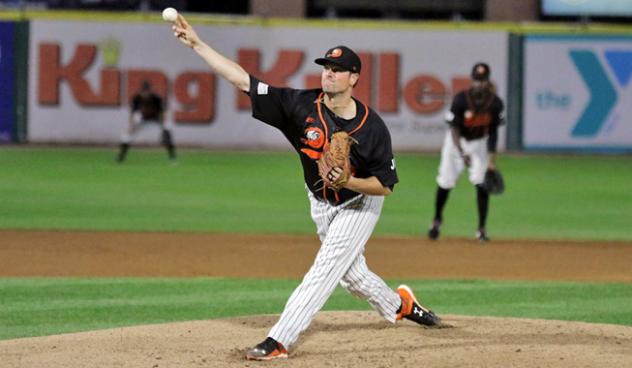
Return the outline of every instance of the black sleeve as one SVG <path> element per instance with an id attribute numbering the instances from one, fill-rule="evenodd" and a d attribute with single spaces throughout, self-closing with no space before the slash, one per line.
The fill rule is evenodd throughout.
<path id="1" fill-rule="evenodd" d="M 459 92 L 453 99 L 452 104 L 450 110 L 446 114 L 446 122 L 450 127 L 455 128 L 460 128 L 464 126 L 464 114 L 466 109 L 466 105 L 465 96 L 464 92 Z"/>
<path id="2" fill-rule="evenodd" d="M 278 128 L 282 130 L 291 122 L 291 118 L 292 112 L 295 107 L 295 101 L 299 91 L 291 88 L 278 88 L 267 84 L 250 75 L 250 89 L 248 93 L 252 103 L 252 116 L 257 119 L 270 125 Z"/>
<path id="3" fill-rule="evenodd" d="M 140 97 L 139 95 L 135 95 L 132 100 L 130 108 L 131 108 L 132 112 L 134 112 L 138 110 L 140 106 Z"/>
<path id="4" fill-rule="evenodd" d="M 504 105 L 501 99 L 497 97 L 496 97 L 494 105 L 495 105 L 495 108 L 493 113 L 493 117 L 494 121 L 493 124 L 497 126 L 502 125 L 505 123 L 504 110 Z"/>
<path id="5" fill-rule="evenodd" d="M 164 112 L 164 107 L 163 98 L 156 94 L 153 94 L 153 98 L 154 102 L 160 113 Z"/>
<path id="6" fill-rule="evenodd" d="M 487 142 L 487 148 L 488 152 L 493 153 L 495 153 L 497 148 L 497 139 L 498 135 L 497 133 L 498 129 L 498 125 L 493 125 L 490 127 L 489 136 Z"/>
<path id="7" fill-rule="evenodd" d="M 487 150 L 491 153 L 495 153 L 497 149 L 498 131 L 498 127 L 504 124 L 504 116 L 503 112 L 504 106 L 502 100 L 496 96 L 492 110 L 492 117 L 493 121 L 490 127 L 489 135 L 487 143 Z"/>
<path id="8" fill-rule="evenodd" d="M 383 186 L 388 187 L 393 191 L 394 185 L 398 182 L 398 178 L 396 170 L 395 161 L 392 149 L 391 139 L 390 135 L 383 122 L 380 121 L 383 128 L 378 133 L 373 136 L 373 148 L 368 161 L 368 174 L 371 176 L 376 176 Z"/>

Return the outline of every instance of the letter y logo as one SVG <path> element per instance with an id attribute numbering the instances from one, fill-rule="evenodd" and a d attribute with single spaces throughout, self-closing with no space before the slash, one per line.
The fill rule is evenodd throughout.
<path id="1" fill-rule="evenodd" d="M 617 94 L 604 69 L 600 63 L 597 57 L 592 51 L 584 50 L 570 50 L 570 56 L 581 76 L 590 94 L 590 99 L 581 116 L 570 134 L 574 137 L 591 137 L 597 134 L 605 122 L 608 115 L 616 103 L 617 99 Z"/>

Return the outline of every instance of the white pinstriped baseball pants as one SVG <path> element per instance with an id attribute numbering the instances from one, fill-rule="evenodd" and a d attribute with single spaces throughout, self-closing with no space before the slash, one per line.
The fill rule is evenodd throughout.
<path id="1" fill-rule="evenodd" d="M 400 296 L 387 286 L 383 280 L 368 269 L 363 253 L 365 246 L 380 216 L 384 200 L 384 196 L 373 196 L 361 195 L 339 206 L 333 206 L 317 199 L 308 191 L 311 207 L 311 215 L 317 227 L 317 232 L 321 241 L 321 247 L 312 266 L 290 297 L 280 318 L 267 335 L 288 347 L 294 344 L 302 331 L 306 330 L 315 315 L 322 307 L 339 284 L 349 292 L 366 300 L 389 322 L 395 323 L 397 310 L 401 304 Z"/>

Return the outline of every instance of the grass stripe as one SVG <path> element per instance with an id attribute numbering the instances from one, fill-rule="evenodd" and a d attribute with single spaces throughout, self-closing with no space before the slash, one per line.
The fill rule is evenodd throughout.
<path id="1" fill-rule="evenodd" d="M 299 282 L 295 280 L 251 280 L 216 278 L 34 278 L 2 278 L 0 282 L 0 339 L 45 335 L 144 324 L 219 318 L 243 315 L 280 313 L 291 292 Z M 439 313 L 482 316 L 538 318 L 632 325 L 632 284 L 579 283 L 559 282 L 509 282 L 477 280 L 390 280 L 388 285 L 395 287 L 404 281 L 413 288 L 423 302 Z M 323 310 L 370 310 L 367 303 L 349 295 L 339 287 L 325 306 Z"/>
<path id="2" fill-rule="evenodd" d="M 152 231 L 313 234 L 315 230 L 310 217 L 299 163 L 294 153 L 276 152 L 216 152 L 197 150 L 182 150 L 178 165 L 169 165 L 162 149 L 138 149 L 131 152 L 129 161 L 122 165 L 114 164 L 115 149 L 77 149 L 5 149 L 0 156 L 4 179 L 0 183 L 0 197 L 3 201 L 0 211 L 0 229 L 52 229 Z M 488 230 L 492 237 L 516 238 L 610 240 L 632 240 L 632 192 L 628 189 L 632 178 L 632 160 L 625 156 L 546 156 L 501 155 L 497 161 L 504 173 L 507 185 L 506 193 L 491 199 Z M 439 158 L 437 154 L 397 154 L 399 181 L 393 194 L 386 199 L 383 214 L 374 233 L 385 235 L 419 235 L 425 232 L 434 210 L 435 179 Z M 446 210 L 442 235 L 472 237 L 477 226 L 475 192 L 464 174 L 451 194 Z"/>

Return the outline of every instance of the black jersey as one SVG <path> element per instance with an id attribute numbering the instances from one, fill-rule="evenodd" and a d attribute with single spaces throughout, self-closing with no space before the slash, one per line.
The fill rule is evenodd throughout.
<path id="1" fill-rule="evenodd" d="M 479 104 L 474 103 L 474 99 L 470 95 L 470 90 L 466 90 L 460 92 L 454 97 L 451 108 L 446 120 L 450 126 L 459 130 L 461 136 L 467 140 L 479 139 L 492 134 L 493 147 L 489 146 L 489 151 L 494 152 L 495 150 L 496 135 L 497 127 L 503 123 L 502 111 L 504 107 L 501 99 L 496 95 L 492 93 Z"/>
<path id="2" fill-rule="evenodd" d="M 163 101 L 161 97 L 154 93 L 145 94 L 139 93 L 134 96 L 131 107 L 132 111 L 139 111 L 141 114 L 143 120 L 159 120 L 160 115 L 163 111 Z"/>
<path id="3" fill-rule="evenodd" d="M 355 99 L 357 114 L 355 118 L 348 120 L 338 117 L 324 105 L 322 89 L 301 90 L 286 88 L 279 88 L 268 85 L 251 76 L 249 93 L 252 103 L 252 111 L 253 117 L 279 129 L 299 154 L 303 169 L 305 183 L 314 195 L 333 204 L 339 204 L 358 195 L 358 193 L 344 188 L 337 192 L 323 186 L 316 161 L 320 158 L 324 145 L 334 132 L 344 130 L 358 142 L 351 147 L 350 159 L 353 175 L 359 178 L 376 177 L 383 185 L 392 189 L 398 181 L 389 132 L 381 118 L 369 107 Z"/>

